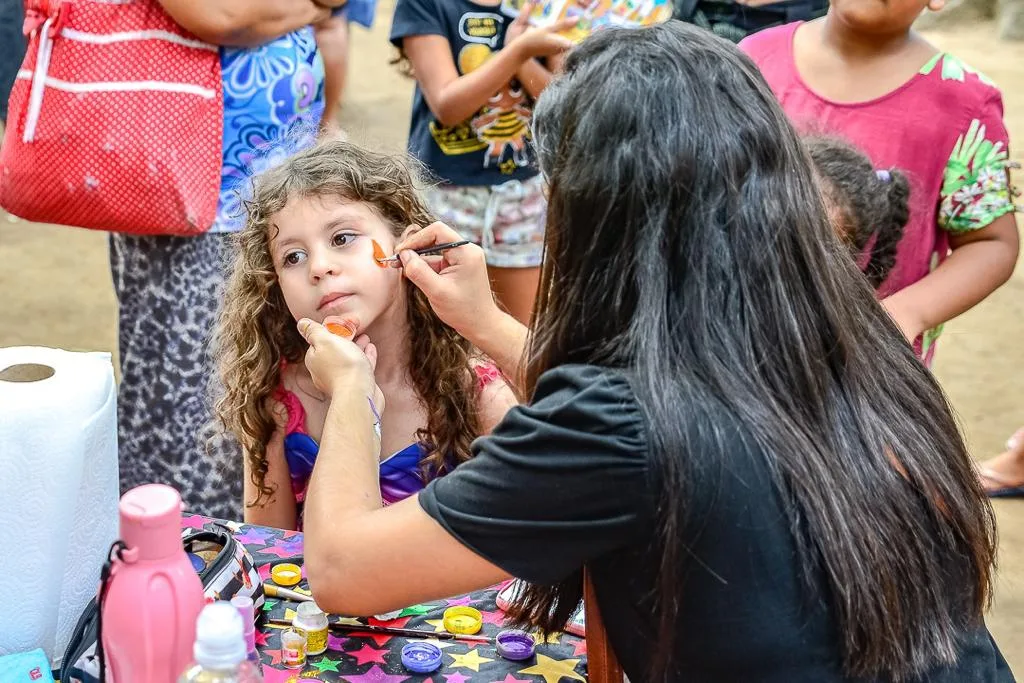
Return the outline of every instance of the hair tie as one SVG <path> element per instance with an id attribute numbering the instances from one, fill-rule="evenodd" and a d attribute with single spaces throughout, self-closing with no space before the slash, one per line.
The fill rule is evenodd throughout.
<path id="1" fill-rule="evenodd" d="M 889 170 L 881 169 L 877 169 L 876 174 L 877 178 L 882 182 L 888 184 L 891 180 L 891 174 Z"/>

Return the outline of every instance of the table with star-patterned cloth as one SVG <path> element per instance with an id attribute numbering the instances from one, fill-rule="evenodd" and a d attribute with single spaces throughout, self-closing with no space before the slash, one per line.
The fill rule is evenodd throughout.
<path id="1" fill-rule="evenodd" d="M 586 681 L 586 644 L 584 639 L 568 634 L 552 634 L 544 643 L 538 634 L 536 656 L 522 662 L 507 661 L 497 654 L 494 644 L 449 640 L 431 640 L 442 650 L 442 667 L 431 675 L 412 674 L 401 665 L 401 649 L 410 640 L 404 637 L 353 633 L 342 636 L 330 635 L 328 650 L 322 655 L 310 657 L 302 671 L 287 669 L 281 664 L 280 635 L 283 629 L 269 624 L 268 619 L 292 619 L 297 602 L 267 598 L 257 625 L 256 637 L 266 683 L 300 683 L 307 681 L 366 683 L 395 683 L 424 681 L 432 683 L 512 683 Z M 304 537 L 298 532 L 234 523 L 217 522 L 197 515 L 184 515 L 184 527 L 201 529 L 215 523 L 228 527 L 251 554 L 264 582 L 270 581 L 270 565 L 283 560 L 302 558 Z M 364 622 L 373 625 L 420 629 L 432 632 L 443 632 L 442 613 L 452 605 L 469 605 L 481 611 L 484 623 L 481 634 L 493 637 L 503 628 L 503 613 L 496 605 L 497 588 L 492 588 L 457 597 L 409 607 L 387 622 L 371 618 Z M 304 570 L 303 579 L 297 588 L 302 592 L 306 586 Z"/>

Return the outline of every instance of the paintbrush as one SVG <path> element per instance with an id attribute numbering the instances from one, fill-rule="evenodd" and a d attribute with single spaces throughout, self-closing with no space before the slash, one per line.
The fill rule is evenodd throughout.
<path id="1" fill-rule="evenodd" d="M 433 255 L 437 255 L 446 250 L 455 248 L 473 243 L 469 240 L 462 240 L 454 242 L 438 244 L 433 246 L 414 250 L 419 256 Z M 400 258 L 397 253 L 391 256 L 375 259 L 380 263 L 386 265 L 400 265 Z"/>
<path id="2" fill-rule="evenodd" d="M 486 636 L 455 634 L 444 632 L 439 633 L 416 629 L 331 622 L 329 626 L 330 630 L 345 633 L 364 633 L 379 634 L 412 638 L 444 640 L 459 640 L 483 643 L 493 643 L 494 639 Z M 291 622 L 285 619 L 269 619 L 268 624 L 276 626 L 292 626 Z"/>
<path id="3" fill-rule="evenodd" d="M 266 596 L 277 598 L 281 598 L 294 601 L 307 602 L 311 602 L 314 600 L 312 596 L 307 595 L 268 583 L 263 583 L 264 591 Z"/>

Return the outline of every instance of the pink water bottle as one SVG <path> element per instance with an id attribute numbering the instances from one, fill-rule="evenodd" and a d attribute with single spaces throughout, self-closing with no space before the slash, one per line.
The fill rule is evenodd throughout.
<path id="1" fill-rule="evenodd" d="M 201 581 L 184 551 L 181 534 L 182 500 L 172 487 L 151 483 L 128 491 L 120 500 L 120 537 L 126 547 L 113 563 L 102 609 L 102 638 L 109 680 L 115 683 L 172 683 L 191 661 L 197 618 L 205 603 Z"/>

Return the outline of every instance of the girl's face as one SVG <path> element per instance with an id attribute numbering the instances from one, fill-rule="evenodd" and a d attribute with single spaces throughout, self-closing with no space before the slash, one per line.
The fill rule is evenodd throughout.
<path id="1" fill-rule="evenodd" d="M 368 204 L 332 197 L 291 198 L 282 210 L 271 218 L 271 255 L 281 289 L 290 312 L 296 320 L 305 317 L 321 322 L 328 316 L 342 317 L 354 324 L 358 333 L 364 331 L 385 313 L 404 305 L 400 270 L 379 265 L 374 256 L 373 240 L 379 243 L 386 255 L 391 255 L 396 242 L 392 229 Z"/>
<path id="2" fill-rule="evenodd" d="M 838 18 L 845 24 L 862 32 L 881 35 L 901 33 L 909 30 L 915 20 L 925 8 L 937 11 L 945 4 L 945 0 L 832 0 L 829 12 Z"/>

